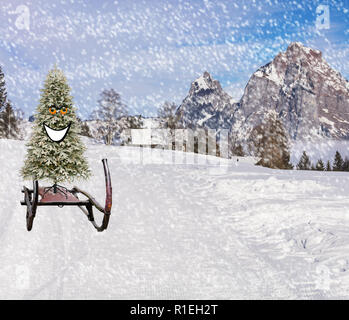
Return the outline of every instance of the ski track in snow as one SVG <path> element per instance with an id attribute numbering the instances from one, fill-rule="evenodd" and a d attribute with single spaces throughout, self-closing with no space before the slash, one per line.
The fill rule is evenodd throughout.
<path id="1" fill-rule="evenodd" d="M 154 149 L 152 160 L 148 149 L 140 156 L 140 149 L 128 147 L 111 147 L 89 144 L 87 155 L 94 176 L 89 181 L 75 183 L 92 194 L 100 201 L 104 202 L 104 177 L 101 159 L 107 156 L 112 176 L 113 192 L 113 210 L 108 230 L 98 234 L 78 208 L 39 207 L 32 231 L 27 233 L 25 226 L 25 207 L 20 205 L 22 184 L 32 185 L 21 180 L 19 173 L 25 154 L 25 141 L 0 140 L 1 159 L 0 214 L 0 299 L 274 299 L 322 299 L 349 298 L 349 254 L 348 173 L 328 172 L 282 171 L 256 167 L 247 159 L 225 161 L 226 166 L 219 167 L 217 158 L 210 157 L 210 165 L 159 164 L 161 160 L 172 156 L 203 159 L 203 157 Z M 141 157 L 147 164 L 132 163 Z M 102 218 L 97 211 L 96 218 Z"/>

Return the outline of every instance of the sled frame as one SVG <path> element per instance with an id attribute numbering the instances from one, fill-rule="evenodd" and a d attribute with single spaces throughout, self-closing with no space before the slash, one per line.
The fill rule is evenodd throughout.
<path id="1" fill-rule="evenodd" d="M 75 186 L 70 190 L 66 189 L 68 193 L 70 193 L 78 199 L 78 194 L 84 195 L 88 200 L 72 201 L 57 201 L 43 202 L 39 201 L 39 184 L 37 180 L 33 180 L 33 189 L 30 189 L 23 185 L 22 193 L 24 193 L 24 199 L 21 204 L 27 206 L 26 218 L 27 230 L 32 231 L 33 222 L 36 215 L 37 209 L 40 206 L 57 206 L 61 207 L 66 206 L 78 206 L 99 233 L 107 229 L 111 213 L 112 201 L 112 190 L 111 179 L 107 159 L 102 159 L 105 177 L 106 192 L 105 205 L 104 207 L 97 202 L 89 193 Z M 98 225 L 95 221 L 93 209 L 94 207 L 104 214 L 101 225 Z"/>

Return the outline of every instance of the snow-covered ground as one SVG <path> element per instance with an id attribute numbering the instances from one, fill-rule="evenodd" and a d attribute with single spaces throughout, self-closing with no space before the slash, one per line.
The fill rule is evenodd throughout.
<path id="1" fill-rule="evenodd" d="M 208 164 L 204 164 L 204 156 L 153 149 L 139 149 L 135 147 L 109 147 L 89 143 L 87 154 L 94 176 L 90 181 L 77 183 L 104 203 L 104 176 L 100 160 L 105 157 L 109 158 L 113 187 L 113 210 L 108 230 L 98 234 L 78 208 L 39 208 L 32 232 L 27 232 L 25 226 L 25 207 L 21 206 L 21 188 L 24 183 L 18 174 L 25 154 L 25 141 L 0 140 L 0 222 L 0 299 L 237 299 L 349 298 L 349 174 L 344 172 L 284 171 L 255 167 L 251 159 L 221 160 L 210 156 Z M 187 164 L 181 164 L 182 157 L 187 157 Z M 174 157 L 177 164 L 171 164 Z"/>

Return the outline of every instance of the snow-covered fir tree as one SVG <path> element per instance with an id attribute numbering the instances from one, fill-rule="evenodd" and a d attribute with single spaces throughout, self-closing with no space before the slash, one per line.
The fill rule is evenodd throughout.
<path id="1" fill-rule="evenodd" d="M 328 159 L 326 166 L 326 171 L 331 171 L 332 170 L 331 165 L 329 160 Z"/>
<path id="2" fill-rule="evenodd" d="M 128 116 L 127 119 L 127 128 L 132 129 L 139 129 L 143 127 L 143 122 L 142 117 L 141 115 L 138 115 L 134 116 Z"/>
<path id="3" fill-rule="evenodd" d="M 11 101 L 7 97 L 7 93 L 4 73 L 3 72 L 0 65 L 0 138 L 15 139 L 22 139 L 21 125 L 21 119 L 20 115 L 22 113 L 18 110 L 16 111 L 12 106 Z"/>
<path id="4" fill-rule="evenodd" d="M 171 103 L 167 101 L 165 101 L 165 103 L 158 109 L 157 113 L 159 118 L 163 121 L 162 126 L 164 128 L 174 129 L 176 128 L 178 124 L 179 117 L 180 116 L 176 115 L 177 106 L 175 103 Z"/>
<path id="5" fill-rule="evenodd" d="M 243 121 L 244 120 L 240 119 L 236 121 L 235 121 L 232 126 L 229 133 L 229 147 L 228 154 L 229 152 L 229 157 L 236 156 L 241 156 L 241 157 L 245 156 L 245 151 L 241 142 L 242 142 L 241 129 L 243 125 Z"/>
<path id="6" fill-rule="evenodd" d="M 342 157 L 340 153 L 338 152 L 340 151 L 336 151 L 334 160 L 332 168 L 333 171 L 342 171 L 343 167 L 343 162 L 344 162 Z"/>
<path id="7" fill-rule="evenodd" d="M 316 170 L 320 171 L 324 171 L 325 169 L 324 163 L 323 163 L 322 159 L 319 159 L 316 164 L 315 169 L 316 167 Z"/>
<path id="8" fill-rule="evenodd" d="M 87 123 L 86 121 L 82 121 L 78 116 L 77 119 L 81 129 L 80 131 L 80 135 L 85 136 L 91 138 L 92 138 L 92 134 L 90 128 Z"/>
<path id="9" fill-rule="evenodd" d="M 22 137 L 21 126 L 20 128 L 21 122 L 21 117 L 19 116 L 19 112 L 17 112 L 13 108 L 10 101 L 6 101 L 5 106 L 0 112 L 0 136 L 1 138 L 12 139 L 21 139 Z"/>
<path id="10" fill-rule="evenodd" d="M 265 116 L 261 124 L 255 127 L 250 134 L 249 141 L 250 148 L 256 157 L 260 157 L 260 160 L 256 164 L 271 168 L 288 169 L 292 169 L 293 167 L 290 161 L 289 142 L 283 125 L 277 114 L 274 110 L 269 110 Z"/>
<path id="11" fill-rule="evenodd" d="M 307 151 L 303 151 L 303 153 L 296 167 L 297 167 L 298 170 L 311 170 L 312 166 L 310 159 L 306 152 Z"/>
<path id="12" fill-rule="evenodd" d="M 97 110 L 93 113 L 93 119 L 97 121 L 98 130 L 97 128 L 98 139 L 103 140 L 105 144 L 110 145 L 114 143 L 114 138 L 119 139 L 121 131 L 125 128 L 125 122 L 123 118 L 128 116 L 128 109 L 126 105 L 122 102 L 120 94 L 113 89 L 109 89 L 103 90 L 98 101 L 98 106 Z"/>
<path id="13" fill-rule="evenodd" d="M 0 65 L 0 111 L 5 108 L 5 107 L 7 100 L 7 93 L 6 89 L 5 78 L 4 74 L 2 70 L 2 68 Z"/>
<path id="14" fill-rule="evenodd" d="M 344 171 L 349 171 L 349 158 L 347 157 L 346 156 L 343 162 L 342 169 Z"/>
<path id="15" fill-rule="evenodd" d="M 44 87 L 41 93 L 40 102 L 36 110 L 32 135 L 27 146 L 27 155 L 21 173 L 24 179 L 40 180 L 40 179 L 53 181 L 55 183 L 66 181 L 72 181 L 80 178 L 87 179 L 91 174 L 89 169 L 87 160 L 84 156 L 84 152 L 86 148 L 80 139 L 80 127 L 76 115 L 76 110 L 73 104 L 73 100 L 70 94 L 71 89 L 63 72 L 56 67 L 50 70 L 44 83 Z M 62 141 L 58 142 L 52 141 L 47 132 L 45 125 L 54 130 L 58 130 L 69 127 L 65 137 Z"/>
<path id="16" fill-rule="evenodd" d="M 233 156 L 244 157 L 245 155 L 245 153 L 241 144 L 236 143 L 236 144 L 231 145 L 230 152 L 231 155 Z"/>
<path id="17" fill-rule="evenodd" d="M 157 115 L 161 122 L 161 127 L 165 129 L 169 129 L 169 138 L 171 139 L 172 143 L 172 147 L 169 148 L 175 149 L 175 129 L 180 127 L 179 121 L 180 115 L 179 113 L 176 113 L 177 109 L 177 105 L 175 103 L 171 103 L 167 101 L 165 101 L 163 105 L 158 108 Z M 171 142 L 170 145 L 171 147 Z"/>
<path id="18" fill-rule="evenodd" d="M 118 133 L 119 141 L 120 145 L 126 145 L 132 142 L 131 131 L 130 129 L 141 129 L 143 126 L 143 122 L 142 117 L 141 115 L 138 115 L 134 116 L 127 116 L 120 119 L 119 123 L 120 128 L 120 132 Z"/>

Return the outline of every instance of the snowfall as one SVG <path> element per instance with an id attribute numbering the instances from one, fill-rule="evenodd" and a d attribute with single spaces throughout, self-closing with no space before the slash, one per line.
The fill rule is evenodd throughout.
<path id="1" fill-rule="evenodd" d="M 21 191 L 23 185 L 31 186 L 31 181 L 23 181 L 19 174 L 26 151 L 25 141 L 4 140 L 0 141 L 1 178 L 0 197 L 0 299 L 320 299 L 349 298 L 349 173 L 338 172 L 290 171 L 275 170 L 254 166 L 251 158 L 220 159 L 215 157 L 172 151 L 130 147 L 113 147 L 96 144 L 84 140 L 88 145 L 87 157 L 94 176 L 89 180 L 75 184 L 91 193 L 103 204 L 105 195 L 104 174 L 101 159 L 107 158 L 110 166 L 113 190 L 112 216 L 107 230 L 99 234 L 77 207 L 39 207 L 32 231 L 27 233 L 25 217 L 26 208 L 20 205 L 23 195 Z"/>

